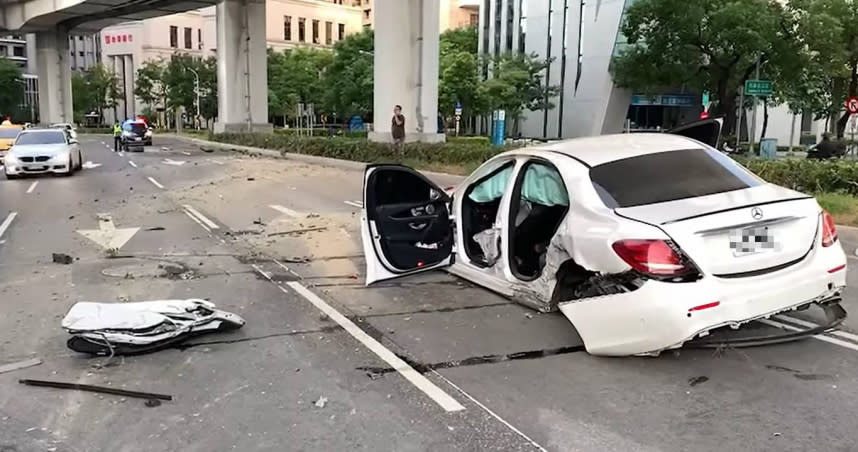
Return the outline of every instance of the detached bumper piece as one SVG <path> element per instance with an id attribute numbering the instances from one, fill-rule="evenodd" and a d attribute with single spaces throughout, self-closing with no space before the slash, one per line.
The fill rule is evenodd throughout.
<path id="1" fill-rule="evenodd" d="M 711 331 L 709 335 L 686 342 L 683 347 L 688 349 L 699 348 L 738 348 L 771 345 L 800 340 L 835 329 L 846 319 L 847 314 L 840 304 L 841 298 L 833 298 L 816 304 L 824 311 L 826 319 L 825 324 L 812 328 L 807 328 L 800 331 L 787 330 L 755 322 L 746 325 L 738 329 L 732 329 L 728 327 L 724 327 Z"/>
<path id="2" fill-rule="evenodd" d="M 66 343 L 69 348 L 78 352 L 103 356 L 144 354 L 173 346 L 199 334 L 234 330 L 242 327 L 245 323 L 244 319 L 232 313 L 216 309 L 215 305 L 205 300 L 191 299 L 187 300 L 167 300 L 130 303 L 102 303 L 82 302 L 74 305 L 62 321 L 62 327 L 73 335 Z"/>

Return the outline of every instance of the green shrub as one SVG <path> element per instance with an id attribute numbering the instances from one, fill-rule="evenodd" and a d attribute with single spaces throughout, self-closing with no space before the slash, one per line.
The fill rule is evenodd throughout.
<path id="1" fill-rule="evenodd" d="M 371 142 L 363 138 L 339 137 L 315 137 L 297 136 L 286 133 L 267 134 L 263 133 L 245 134 L 226 133 L 213 135 L 213 139 L 218 142 L 277 150 L 283 153 L 296 153 L 363 162 L 389 162 L 394 160 L 392 149 L 388 144 Z M 471 166 L 475 163 L 481 163 L 505 149 L 492 147 L 488 143 L 474 140 L 467 140 L 436 144 L 418 143 L 405 144 L 402 160 L 417 161 L 430 165 L 452 165 Z"/>
<path id="2" fill-rule="evenodd" d="M 772 160 L 737 158 L 742 163 L 750 170 L 767 181 L 782 186 L 806 193 L 840 193 L 854 195 L 858 195 L 858 165 L 855 161 L 840 160 L 822 161 L 802 159 L 790 159 Z"/>

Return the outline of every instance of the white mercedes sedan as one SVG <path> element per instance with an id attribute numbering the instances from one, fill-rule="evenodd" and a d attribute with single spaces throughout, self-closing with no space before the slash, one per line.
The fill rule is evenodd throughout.
<path id="1" fill-rule="evenodd" d="M 5 157 L 4 173 L 7 179 L 19 178 L 27 175 L 52 173 L 56 174 L 71 175 L 82 168 L 82 157 L 80 148 L 76 139 L 72 138 L 65 130 L 53 129 L 27 129 L 21 132 Z"/>
<path id="2" fill-rule="evenodd" d="M 820 305 L 832 321 L 826 328 L 837 326 L 846 316 L 839 304 L 846 277 L 846 257 L 838 241 L 833 221 L 813 197 L 768 183 L 715 149 L 720 130 L 720 120 L 710 120 L 667 134 L 626 134 L 575 139 L 507 152 L 488 160 L 453 191 L 447 192 L 413 169 L 397 165 L 369 165 L 365 171 L 362 235 L 369 284 L 432 269 L 447 268 L 451 273 L 543 312 L 560 310 L 576 329 L 589 353 L 600 355 L 655 355 L 696 341 L 717 329 L 733 328 L 786 311 Z M 761 337 L 757 344 L 779 342 L 778 337 Z"/>

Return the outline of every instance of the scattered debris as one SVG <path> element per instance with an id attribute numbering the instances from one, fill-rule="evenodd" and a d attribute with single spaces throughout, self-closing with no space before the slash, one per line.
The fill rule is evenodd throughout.
<path id="1" fill-rule="evenodd" d="M 277 232 L 268 234 L 269 237 L 275 236 L 290 235 L 300 235 L 308 232 L 312 232 L 326 230 L 328 227 L 313 227 L 311 228 L 300 229 L 281 232 Z"/>
<path id="2" fill-rule="evenodd" d="M 710 379 L 706 376 L 698 376 L 696 377 L 690 378 L 688 381 L 689 385 L 692 387 L 706 382 Z"/>
<path id="3" fill-rule="evenodd" d="M 262 218 L 257 218 L 257 219 L 253 221 L 254 226 L 255 225 L 258 225 L 265 226 L 265 223 L 260 219 Z"/>
<path id="4" fill-rule="evenodd" d="M 145 406 L 148 407 L 152 408 L 153 407 L 157 407 L 161 405 L 161 401 L 157 399 L 150 399 L 145 402 Z"/>
<path id="5" fill-rule="evenodd" d="M 73 214 L 71 217 L 70 215 L 68 219 L 70 220 L 73 220 L 75 217 Z"/>
<path id="6" fill-rule="evenodd" d="M 775 437 L 779 437 L 783 435 L 779 432 L 777 432 L 773 433 L 774 438 Z"/>
<path id="7" fill-rule="evenodd" d="M 326 405 L 328 401 L 328 399 L 326 397 L 322 396 L 313 404 L 317 407 L 320 408 L 324 408 Z"/>
<path id="8" fill-rule="evenodd" d="M 163 231 L 166 229 L 163 227 L 158 226 L 154 227 L 150 227 L 144 230 L 149 231 Z"/>
<path id="9" fill-rule="evenodd" d="M 174 276 L 179 275 L 186 272 L 188 270 L 183 266 L 178 264 L 168 263 L 163 263 L 158 265 L 158 268 L 164 270 L 167 276 Z"/>
<path id="10" fill-rule="evenodd" d="M 6 373 L 10 372 L 24 369 L 42 364 L 42 360 L 35 358 L 33 359 L 25 360 L 4 365 L 0 365 L 0 374 Z"/>
<path id="11" fill-rule="evenodd" d="M 245 321 L 237 315 L 217 309 L 213 303 L 199 299 L 168 300 L 128 303 L 102 303 L 80 302 L 71 307 L 61 324 L 73 336 L 66 342 L 69 348 L 78 352 L 104 356 L 143 354 L 167 348 L 199 334 L 237 329 L 244 325 Z"/>
<path id="12" fill-rule="evenodd" d="M 66 265 L 72 264 L 74 260 L 72 257 L 67 254 L 61 253 L 53 253 L 52 256 L 53 263 L 56 263 Z"/>
<path id="13" fill-rule="evenodd" d="M 528 319 L 532 319 L 533 317 L 533 315 L 532 314 L 528 312 L 529 313 L 525 313 L 525 317 Z"/>
<path id="14" fill-rule="evenodd" d="M 323 313 L 320 313 L 319 318 L 320 321 L 328 321 L 330 318 L 327 314 Z"/>
<path id="15" fill-rule="evenodd" d="M 309 263 L 311 260 L 311 258 L 307 256 L 303 256 L 299 257 L 293 257 L 281 259 L 282 263 Z"/>
<path id="16" fill-rule="evenodd" d="M 245 180 L 250 181 L 255 181 L 255 178 L 253 177 L 247 177 L 247 179 Z"/>
<path id="17" fill-rule="evenodd" d="M 312 218 L 319 218 L 320 216 L 319 214 L 315 213 L 311 213 L 309 214 L 305 217 L 309 219 Z"/>
<path id="18" fill-rule="evenodd" d="M 85 391 L 109 394 L 128 397 L 172 401 L 173 397 L 169 395 L 142 392 L 113 388 L 99 386 L 71 383 L 39 380 L 21 379 L 19 383 L 30 386 L 47 387 L 59 389 L 65 389 Z"/>
<path id="19" fill-rule="evenodd" d="M 213 153 L 214 151 L 214 149 L 206 147 L 200 147 L 200 149 L 204 152 L 209 153 Z"/>

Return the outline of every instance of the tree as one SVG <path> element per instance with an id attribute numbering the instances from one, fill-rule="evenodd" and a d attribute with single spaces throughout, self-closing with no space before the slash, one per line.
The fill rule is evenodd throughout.
<path id="1" fill-rule="evenodd" d="M 192 115 L 198 115 L 206 119 L 213 119 L 217 113 L 217 95 L 216 62 L 214 58 L 203 59 L 185 54 L 177 54 L 172 56 L 170 60 L 166 65 L 163 72 L 163 83 L 166 89 L 166 108 L 183 108 Z M 194 71 L 199 77 L 200 112 L 196 111 L 196 104 L 197 94 L 195 90 L 196 77 Z"/>
<path id="2" fill-rule="evenodd" d="M 0 86 L 3 86 L 0 90 L 0 114 L 12 116 L 11 115 L 18 111 L 24 99 L 24 88 L 21 70 L 15 63 L 5 58 L 0 58 Z"/>
<path id="3" fill-rule="evenodd" d="M 351 35 L 342 40 L 335 43 L 333 52 L 333 60 L 322 77 L 326 88 L 325 109 L 339 115 L 343 120 L 353 115 L 363 115 L 372 112 L 373 106 L 373 63 L 374 35 L 373 30 L 365 30 L 361 33 Z"/>
<path id="4" fill-rule="evenodd" d="M 474 113 L 478 87 L 480 82 L 479 75 L 479 60 L 477 54 L 477 31 L 475 27 L 468 27 L 464 28 L 448 30 L 441 35 L 440 40 L 439 75 L 439 111 L 443 114 L 453 114 L 457 101 L 462 105 L 463 116 L 468 117 Z"/>
<path id="5" fill-rule="evenodd" d="M 167 94 L 167 87 L 164 82 L 164 78 L 166 67 L 162 60 L 145 61 L 137 71 L 137 75 L 134 94 L 141 102 L 145 104 L 151 109 L 161 106 L 165 106 Z"/>
<path id="6" fill-rule="evenodd" d="M 105 109 L 113 108 L 121 95 L 116 77 L 113 72 L 108 70 L 102 64 L 98 64 L 81 73 L 72 74 L 72 83 L 73 103 L 75 116 L 79 118 L 91 112 L 96 112 L 99 116 L 99 122 L 103 124 L 103 113 Z"/>
<path id="7" fill-rule="evenodd" d="M 91 109 L 93 105 L 92 99 L 94 98 L 94 94 L 90 86 L 85 73 L 77 72 L 72 73 L 72 90 L 73 98 L 74 118 L 77 123 L 82 123 L 86 115 L 93 111 Z"/>
<path id="8" fill-rule="evenodd" d="M 559 94 L 559 87 L 551 85 L 546 86 L 544 79 L 545 72 L 551 60 L 540 60 L 536 54 L 527 55 L 523 54 L 502 54 L 491 58 L 488 63 L 492 73 L 491 77 L 481 83 L 477 89 L 477 101 L 480 112 L 485 114 L 498 109 L 504 110 L 513 123 L 513 133 L 517 133 L 519 120 L 523 117 L 525 110 L 549 110 L 556 106 L 549 100 Z"/>
<path id="9" fill-rule="evenodd" d="M 273 101 L 269 103 L 269 111 L 281 113 L 289 117 L 297 103 L 316 104 L 320 108 L 325 100 L 325 91 L 331 88 L 324 85 L 324 74 L 333 61 L 333 55 L 331 51 L 307 47 L 300 47 L 295 49 L 278 52 L 269 49 L 268 62 L 269 100 Z"/>
<path id="10" fill-rule="evenodd" d="M 758 58 L 764 71 L 777 74 L 773 69 L 795 55 L 796 31 L 792 19 L 778 0 L 738 0 L 727 2 L 720 0 L 640 0 L 629 7 L 621 30 L 629 44 L 613 62 L 612 71 L 616 83 L 621 86 L 649 93 L 669 87 L 686 87 L 702 91 L 711 91 L 715 102 L 713 113 L 725 115 L 725 128 L 728 133 L 734 129 L 736 100 L 739 87 L 754 74 Z"/>

